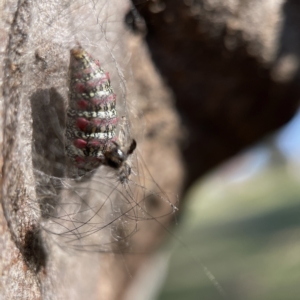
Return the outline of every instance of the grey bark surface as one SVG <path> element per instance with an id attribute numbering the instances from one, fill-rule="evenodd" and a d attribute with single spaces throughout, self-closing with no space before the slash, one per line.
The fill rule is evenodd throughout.
<path id="1" fill-rule="evenodd" d="M 72 210 L 71 205 L 75 194 L 85 189 L 90 191 L 84 194 L 85 202 L 91 206 L 100 202 L 106 186 L 99 181 L 89 182 L 77 182 L 64 180 L 66 173 L 62 130 L 64 126 L 67 101 L 69 52 L 78 42 L 96 58 L 110 74 L 113 87 L 118 97 L 119 115 L 125 115 L 128 119 L 132 137 L 137 140 L 138 148 L 134 158 L 138 163 L 143 189 L 157 191 L 156 181 L 162 190 L 171 192 L 175 195 L 179 193 L 183 175 L 176 140 L 179 132 L 177 117 L 172 108 L 171 95 L 164 86 L 150 62 L 141 37 L 131 34 L 124 23 L 124 17 L 130 9 L 130 3 L 126 1 L 1 1 L 1 62 L 2 96 L 1 105 L 3 136 L 2 142 L 1 217 L 1 299 L 119 299 L 130 282 L 139 266 L 159 243 L 164 234 L 163 224 L 170 223 L 171 215 L 156 221 L 139 222 L 138 231 L 128 245 L 124 241 L 116 244 L 109 253 L 101 254 L 102 249 L 86 252 L 84 246 L 78 252 L 61 244 L 61 240 L 49 232 L 47 225 L 51 222 L 50 214 L 60 202 L 60 206 L 66 213 Z M 103 209 L 98 217 L 107 219 L 111 227 L 105 226 L 94 239 L 98 243 L 110 244 L 115 235 L 125 235 L 130 228 L 121 220 L 109 221 L 109 213 Z M 165 214 L 171 206 L 152 197 L 149 202 L 151 213 Z M 127 204 L 122 202 L 127 197 L 110 196 L 111 205 L 119 210 L 123 209 Z M 132 243 L 139 252 L 126 254 L 123 248 L 125 243 L 129 250 Z M 62 217 L 59 230 L 63 231 Z M 71 182 L 72 188 L 66 188 Z M 101 171 L 97 178 L 102 178 Z"/>

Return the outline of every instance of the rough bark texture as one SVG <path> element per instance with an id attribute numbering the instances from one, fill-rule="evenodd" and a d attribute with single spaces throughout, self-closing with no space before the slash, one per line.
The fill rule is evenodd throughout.
<path id="1" fill-rule="evenodd" d="M 125 15 L 131 9 L 128 1 L 106 1 L 87 1 L 6 1 L 1 8 L 3 26 L 1 33 L 2 67 L 1 72 L 3 95 L 1 103 L 3 138 L 2 199 L 1 224 L 1 299 L 119 299 L 140 265 L 163 237 L 164 231 L 161 225 L 170 223 L 172 207 L 163 201 L 168 197 L 159 197 L 160 189 L 171 192 L 175 195 L 179 193 L 183 174 L 176 142 L 179 133 L 177 116 L 172 107 L 171 94 L 162 84 L 148 57 L 142 38 L 130 33 L 124 22 Z M 62 132 L 65 120 L 65 111 L 67 103 L 69 51 L 78 42 L 99 59 L 105 70 L 110 72 L 112 84 L 118 97 L 119 115 L 125 115 L 130 122 L 131 136 L 137 140 L 138 146 L 134 161 L 134 176 L 142 187 L 133 184 L 121 194 L 114 193 L 104 197 L 109 182 L 111 186 L 116 186 L 115 178 L 104 182 L 103 177 L 108 170 L 100 170 L 93 179 L 89 178 L 81 182 L 64 179 L 67 175 Z M 70 214 L 76 198 L 82 198 L 82 218 L 102 201 L 112 207 L 111 213 L 104 206 L 90 221 L 95 232 L 94 243 L 100 246 L 92 249 L 97 253 L 86 253 L 85 240 L 80 246 L 81 253 L 63 244 L 64 240 L 48 232 L 51 221 L 61 233 L 66 229 L 63 216 L 55 220 L 53 211 L 60 209 L 66 215 Z M 138 223 L 136 212 L 132 212 L 132 219 L 110 216 L 133 205 L 128 195 L 140 203 L 136 207 L 137 211 L 148 210 L 142 218 L 167 214 L 166 218 Z M 139 230 L 131 239 L 124 238 L 132 231 Z M 72 237 L 76 241 L 78 235 L 69 232 Z M 98 251 L 109 251 L 99 255 Z M 106 220 L 107 227 L 101 224 Z"/>
<path id="2" fill-rule="evenodd" d="M 158 245 L 165 233 L 164 226 L 170 222 L 171 216 L 137 223 L 139 230 L 130 241 L 130 246 L 140 251 L 124 254 L 124 240 L 120 240 L 109 254 L 73 252 L 67 248 L 62 249 L 60 241 L 42 229 L 49 221 L 49 210 L 57 205 L 57 201 L 72 203 L 75 193 L 88 187 L 89 191 L 84 197 L 91 207 L 101 200 L 95 189 L 103 190 L 102 181 L 82 182 L 62 181 L 66 175 L 64 151 L 60 128 L 64 126 L 64 116 L 67 102 L 69 50 L 78 42 L 102 62 L 105 69 L 110 72 L 112 84 L 118 96 L 119 110 L 130 121 L 131 135 L 137 139 L 138 147 L 135 170 L 140 174 L 138 183 L 155 192 L 159 192 L 158 183 L 162 190 L 176 195 L 181 191 L 184 173 L 177 141 L 182 140 L 184 145 L 182 153 L 187 169 L 187 186 L 196 178 L 223 160 L 286 122 L 296 110 L 299 94 L 299 19 L 300 8 L 296 1 L 210 1 L 142 1 L 135 4 L 145 23 L 126 1 L 47 1 L 11 0 L 1 2 L 1 75 L 2 83 L 1 120 L 3 131 L 0 136 L 2 145 L 1 210 L 0 214 L 1 242 L 1 299 L 121 299 L 124 291 L 131 283 L 137 270 L 152 250 Z M 170 212 L 170 205 L 153 192 L 147 204 L 148 217 L 161 215 Z M 119 236 L 125 235 L 122 220 L 117 220 L 121 225 L 104 229 L 101 238 L 109 242 L 114 232 Z M 153 65 L 143 40 L 145 32 L 150 53 L 156 66 L 171 89 L 164 85 Z M 116 197 L 111 201 L 113 208 L 127 206 Z M 176 100 L 177 113 L 173 104 L 173 95 Z M 131 27 L 132 32 L 125 28 L 125 22 Z M 65 184 L 64 189 L 58 186 L 57 182 Z"/>

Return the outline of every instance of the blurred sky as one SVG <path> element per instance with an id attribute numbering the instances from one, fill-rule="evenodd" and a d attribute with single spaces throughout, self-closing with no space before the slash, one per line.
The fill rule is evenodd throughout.
<path id="1" fill-rule="evenodd" d="M 293 160 L 300 161 L 300 111 L 298 111 L 298 112 L 295 116 L 278 134 L 277 139 L 277 143 L 279 148 L 282 152 L 289 160 Z"/>

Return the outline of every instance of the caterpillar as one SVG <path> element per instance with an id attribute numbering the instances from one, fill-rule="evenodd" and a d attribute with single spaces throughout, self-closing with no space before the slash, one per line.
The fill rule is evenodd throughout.
<path id="1" fill-rule="evenodd" d="M 67 110 L 66 135 L 66 154 L 76 167 L 84 173 L 97 169 L 100 165 L 105 165 L 117 170 L 119 179 L 122 184 L 127 182 L 131 172 L 131 168 L 127 162 L 127 158 L 133 153 L 136 147 L 136 142 L 134 138 L 128 148 L 120 144 L 116 135 L 116 130 L 118 123 L 116 104 L 116 97 L 111 86 L 109 73 L 105 72 L 101 67 L 99 61 L 95 59 L 80 46 L 70 49 L 69 80 L 69 106 Z"/>
<path id="2" fill-rule="evenodd" d="M 154 220 L 160 224 L 158 219 L 173 213 L 177 209 L 175 204 L 177 200 L 176 196 L 171 200 L 168 194 L 163 191 L 153 178 L 143 161 L 141 156 L 138 152 L 132 165 L 130 159 L 137 146 L 136 140 L 127 138 L 127 133 L 121 121 L 124 121 L 124 117 L 119 121 L 116 108 L 116 96 L 111 86 L 109 74 L 102 69 L 99 62 L 80 46 L 70 49 L 68 106 L 66 112 L 66 125 L 64 143 L 65 153 L 69 160 L 72 170 L 77 171 L 69 176 L 69 164 L 66 165 L 66 178 L 53 179 L 53 185 L 58 192 L 55 201 L 48 203 L 45 212 L 48 222 L 43 226 L 46 231 L 60 237 L 59 245 L 81 251 L 101 251 L 108 252 L 117 250 L 132 251 L 128 248 L 131 236 L 137 231 L 139 220 Z M 106 166 L 116 171 L 118 178 L 117 184 L 104 172 L 92 172 L 102 166 Z M 161 203 L 157 212 L 152 207 L 157 201 Z M 92 177 L 84 176 L 87 172 L 94 175 Z M 115 134 L 118 129 L 119 135 Z"/>

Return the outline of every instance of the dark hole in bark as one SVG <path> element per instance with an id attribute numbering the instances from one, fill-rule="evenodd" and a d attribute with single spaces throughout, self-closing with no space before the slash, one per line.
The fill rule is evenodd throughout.
<path id="1" fill-rule="evenodd" d="M 37 273 L 39 272 L 42 267 L 45 267 L 46 263 L 46 253 L 41 239 L 40 232 L 39 228 L 34 227 L 28 230 L 27 230 L 24 241 L 23 253 L 24 259 L 29 268 L 33 270 Z"/>

